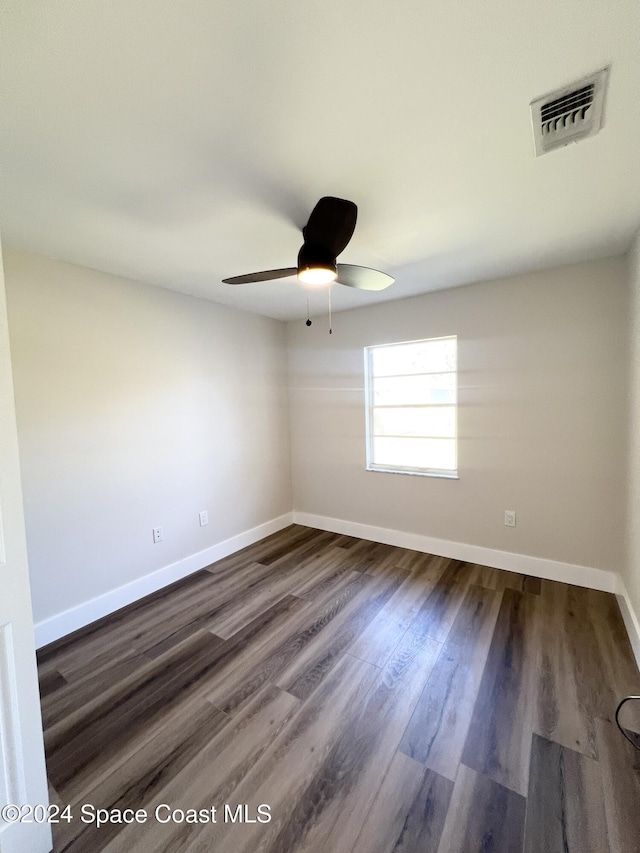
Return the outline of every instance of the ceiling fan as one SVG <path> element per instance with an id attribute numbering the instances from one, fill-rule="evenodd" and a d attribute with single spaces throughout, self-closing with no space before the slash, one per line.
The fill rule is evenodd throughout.
<path id="1" fill-rule="evenodd" d="M 268 281 L 296 275 L 300 282 L 307 285 L 324 285 L 333 282 L 358 289 L 376 291 L 384 289 L 395 281 L 392 277 L 384 273 L 370 268 L 346 264 L 337 264 L 336 258 L 347 246 L 354 232 L 357 216 L 357 207 L 352 201 L 328 196 L 320 199 L 312 211 L 306 226 L 302 230 L 304 242 L 298 254 L 297 267 L 282 268 L 227 278 L 222 282 L 232 285 Z"/>

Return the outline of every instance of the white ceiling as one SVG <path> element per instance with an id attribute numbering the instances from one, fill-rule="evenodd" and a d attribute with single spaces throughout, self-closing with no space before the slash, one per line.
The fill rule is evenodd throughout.
<path id="1" fill-rule="evenodd" d="M 2 60 L 0 219 L 4 243 L 282 319 L 305 316 L 307 295 L 295 279 L 233 287 L 221 284 L 222 277 L 295 264 L 302 227 L 319 196 L 339 195 L 359 205 L 357 232 L 339 260 L 383 269 L 398 279 L 389 290 L 372 294 L 334 285 L 333 308 L 340 310 L 521 271 L 624 252 L 640 222 L 640 4 L 635 0 L 490 0 L 435 2 L 431 0 L 252 0 L 86 0 L 4 0 L 0 44 Z M 612 63 L 605 127 L 598 136 L 535 159 L 528 102 L 607 64 Z M 326 293 L 311 293 L 312 314 L 325 310 Z"/>

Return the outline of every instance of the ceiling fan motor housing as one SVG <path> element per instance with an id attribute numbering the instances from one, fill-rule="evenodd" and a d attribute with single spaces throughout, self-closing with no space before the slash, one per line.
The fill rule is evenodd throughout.
<path id="1" fill-rule="evenodd" d="M 299 251 L 297 264 L 299 273 L 304 270 L 320 268 L 330 269 L 337 274 L 336 259 L 325 247 L 311 245 L 311 244 L 304 243 Z"/>

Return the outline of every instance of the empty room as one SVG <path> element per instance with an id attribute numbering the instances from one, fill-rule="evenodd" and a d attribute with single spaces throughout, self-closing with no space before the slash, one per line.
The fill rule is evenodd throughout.
<path id="1" fill-rule="evenodd" d="M 640 9 L 636 0 L 426 2 L 153 0 L 6 0 L 0 20 L 0 853 L 636 853 L 640 848 Z"/>

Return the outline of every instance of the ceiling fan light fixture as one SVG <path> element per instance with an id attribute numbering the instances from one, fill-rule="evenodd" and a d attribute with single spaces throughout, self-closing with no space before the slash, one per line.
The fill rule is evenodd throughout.
<path id="1" fill-rule="evenodd" d="M 336 258 L 324 247 L 306 243 L 301 247 L 298 257 L 298 268 L 297 279 L 304 284 L 314 286 L 320 286 L 328 284 L 336 280 L 337 276 Z"/>
<path id="2" fill-rule="evenodd" d="M 337 269 L 335 264 L 325 263 L 320 264 L 316 263 L 299 267 L 297 276 L 299 281 L 304 284 L 314 286 L 319 286 L 328 284 L 336 280 L 337 276 Z"/>

